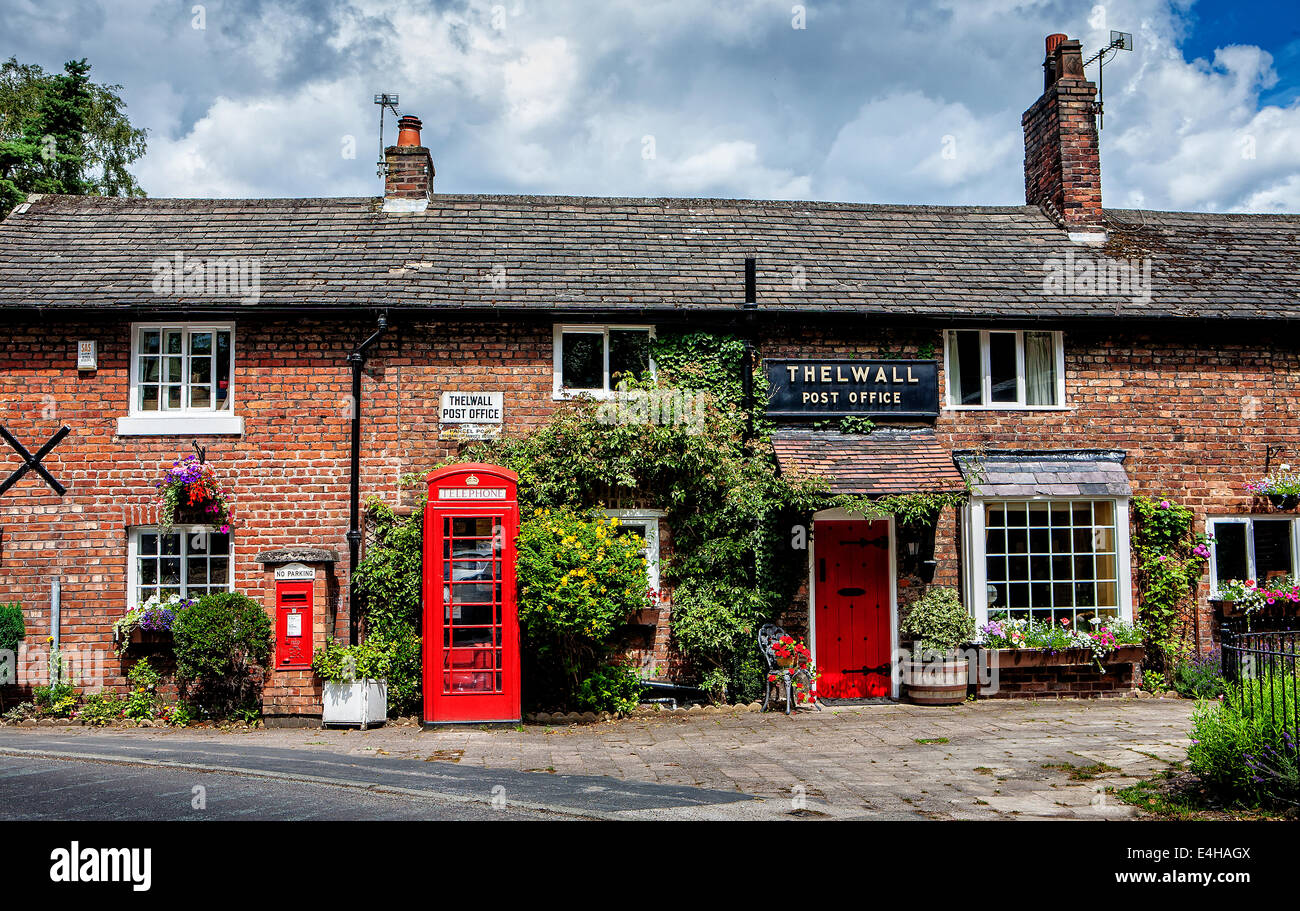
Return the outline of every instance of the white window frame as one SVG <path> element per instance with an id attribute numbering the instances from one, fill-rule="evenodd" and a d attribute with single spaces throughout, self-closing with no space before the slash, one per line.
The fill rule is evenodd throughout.
<path id="1" fill-rule="evenodd" d="M 1001 496 L 973 497 L 967 510 L 969 533 L 968 564 L 964 576 L 969 579 L 971 587 L 967 600 L 978 626 L 983 626 L 989 619 L 985 517 L 987 504 L 991 502 L 1033 502 L 1108 501 L 1113 504 L 1116 526 L 1117 595 L 1120 620 L 1133 623 L 1133 599 L 1130 542 L 1129 497 L 1080 496 L 1058 497 L 1005 497 Z"/>
<path id="2" fill-rule="evenodd" d="M 1051 411 L 1068 410 L 1070 406 L 1066 402 L 1066 392 L 1063 332 L 1059 330 L 1029 329 L 945 329 L 943 336 L 943 360 L 945 380 L 944 410 L 1007 411 Z M 1026 378 L 1024 336 L 1025 332 L 1048 332 L 1052 335 L 1056 370 L 1056 405 L 1026 405 Z M 985 404 L 975 405 L 960 404 L 953 393 L 954 376 L 949 366 L 951 336 L 958 332 L 979 332 L 980 338 L 982 395 Z M 991 402 L 990 337 L 991 333 L 1015 334 L 1016 338 L 1017 384 L 1017 400 L 1013 402 Z"/>
<path id="3" fill-rule="evenodd" d="M 129 402 L 127 415 L 117 418 L 117 434 L 125 436 L 148 435 L 239 435 L 243 433 L 243 417 L 235 414 L 236 402 L 236 327 L 233 321 L 209 322 L 167 321 L 132 323 L 130 327 L 129 354 Z M 231 336 L 230 386 L 227 392 L 229 406 L 221 410 L 183 408 L 174 410 L 144 411 L 139 408 L 139 345 L 144 331 L 181 330 L 187 340 L 192 332 L 213 331 L 228 331 Z M 183 384 L 188 391 L 189 385 L 187 376 Z"/>
<path id="4" fill-rule="evenodd" d="M 649 588 L 658 592 L 660 585 L 660 548 L 659 523 L 665 514 L 663 510 L 645 509 L 605 509 L 605 516 L 612 518 L 619 518 L 620 524 L 631 523 L 645 526 L 646 533 L 644 537 L 647 563 L 647 573 Z"/>
<path id="5" fill-rule="evenodd" d="M 138 599 L 139 569 L 139 539 L 142 534 L 165 534 L 158 526 L 148 525 L 128 527 L 128 547 L 126 605 L 128 610 L 139 606 Z M 198 532 L 219 533 L 219 526 L 197 525 L 178 525 L 173 527 L 166 533 L 181 534 L 183 539 L 182 551 L 180 555 L 182 576 L 187 572 L 188 536 Z M 232 531 L 229 535 L 228 572 L 227 591 L 233 591 L 236 549 L 235 537 Z"/>
<path id="6" fill-rule="evenodd" d="M 558 401 L 586 397 L 600 399 L 608 399 L 615 393 L 610 384 L 609 352 L 609 330 L 646 331 L 650 340 L 656 338 L 654 325 L 605 323 L 600 324 L 555 324 L 553 328 L 553 399 Z M 564 333 L 603 335 L 603 387 L 599 389 L 570 389 L 563 386 L 562 360 L 563 356 L 563 337 Z M 651 373 L 655 373 L 655 365 L 652 356 L 648 361 Z"/>
<path id="7" fill-rule="evenodd" d="M 1300 519 L 1266 514 L 1207 515 L 1206 522 L 1207 533 L 1215 534 L 1215 526 L 1222 524 L 1238 524 L 1246 526 L 1246 557 L 1248 578 L 1258 579 L 1255 555 L 1254 527 L 1256 520 L 1291 524 L 1291 549 L 1292 575 L 1300 575 Z M 1217 568 L 1217 551 L 1218 543 L 1217 539 L 1210 542 L 1209 572 L 1210 576 L 1210 590 L 1213 596 L 1219 592 L 1219 582 Z"/>

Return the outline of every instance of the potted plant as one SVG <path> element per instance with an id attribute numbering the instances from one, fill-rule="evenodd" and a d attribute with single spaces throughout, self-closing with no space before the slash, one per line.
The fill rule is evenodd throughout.
<path id="1" fill-rule="evenodd" d="M 1286 510 L 1295 509 L 1300 503 L 1300 472 L 1292 472 L 1288 464 L 1283 464 L 1275 471 L 1258 480 L 1247 485 L 1246 489 L 1250 492 L 1267 498 L 1275 508 Z"/>
<path id="2" fill-rule="evenodd" d="M 351 646 L 341 646 L 331 641 L 313 657 L 312 670 L 324 681 L 322 725 L 338 724 L 357 725 L 364 731 L 370 724 L 381 723 L 387 719 L 387 678 L 393 658 L 392 648 L 377 637 L 370 637 L 363 643 Z"/>
<path id="3" fill-rule="evenodd" d="M 962 605 L 956 590 L 944 587 L 930 587 L 909 609 L 900 627 L 901 634 L 910 639 L 913 647 L 912 658 L 902 663 L 902 678 L 907 699 L 918 704 L 937 705 L 959 704 L 965 701 L 970 676 L 967 657 L 958 651 L 959 647 L 971 641 L 975 632 L 974 621 Z"/>
<path id="4" fill-rule="evenodd" d="M 795 666 L 797 662 L 802 666 L 811 660 L 811 653 L 806 645 L 787 634 L 783 636 L 777 641 L 773 642 L 771 647 L 779 668 L 790 668 Z"/>
<path id="5" fill-rule="evenodd" d="M 222 534 L 227 534 L 233 518 L 233 495 L 217 482 L 213 469 L 195 456 L 187 456 L 180 460 L 173 462 L 157 485 L 160 509 L 159 526 L 165 530 L 178 523 L 213 525 L 219 526 Z"/>

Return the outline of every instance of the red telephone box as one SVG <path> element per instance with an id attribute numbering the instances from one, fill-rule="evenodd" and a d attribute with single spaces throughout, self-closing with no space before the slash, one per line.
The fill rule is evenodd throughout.
<path id="1" fill-rule="evenodd" d="M 519 635 L 516 598 L 515 541 L 518 529 L 517 476 L 505 468 L 481 464 L 463 464 L 435 470 L 428 475 L 428 503 L 424 517 L 423 596 L 424 723 L 516 721 L 521 720 Z"/>

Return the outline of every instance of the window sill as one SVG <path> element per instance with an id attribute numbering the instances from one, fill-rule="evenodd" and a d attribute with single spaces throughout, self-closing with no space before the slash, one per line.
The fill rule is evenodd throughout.
<path id="1" fill-rule="evenodd" d="M 553 390 L 553 401 L 571 401 L 586 398 L 598 401 L 608 401 L 613 399 L 615 392 L 608 390 L 561 389 Z"/>
<path id="2" fill-rule="evenodd" d="M 232 415 L 172 415 L 160 417 L 131 415 L 117 418 L 117 435 L 122 436 L 178 436 L 201 435 L 243 435 L 243 417 Z"/>
<path id="3" fill-rule="evenodd" d="M 1004 405 L 944 405 L 942 411 L 991 412 L 1040 412 L 1069 411 L 1074 410 L 1074 406 L 1068 405 L 1036 406 L 1008 404 Z"/>

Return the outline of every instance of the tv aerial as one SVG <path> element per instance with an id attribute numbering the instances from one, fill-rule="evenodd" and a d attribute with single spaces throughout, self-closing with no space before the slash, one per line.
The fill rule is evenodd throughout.
<path id="1" fill-rule="evenodd" d="M 1104 124 L 1104 64 L 1106 60 L 1106 55 L 1120 50 L 1133 51 L 1133 38 L 1132 33 L 1110 30 L 1110 43 L 1084 62 L 1084 67 L 1096 61 L 1099 67 L 1097 112 L 1098 116 L 1098 130 L 1102 129 Z"/>
<path id="2" fill-rule="evenodd" d="M 385 167 L 383 133 L 384 125 L 384 113 L 386 109 L 391 111 L 395 117 L 399 116 L 397 108 L 399 101 L 399 95 L 395 93 L 376 93 L 373 98 L 374 104 L 379 105 L 379 158 L 377 164 L 377 176 L 385 177 Z"/>

